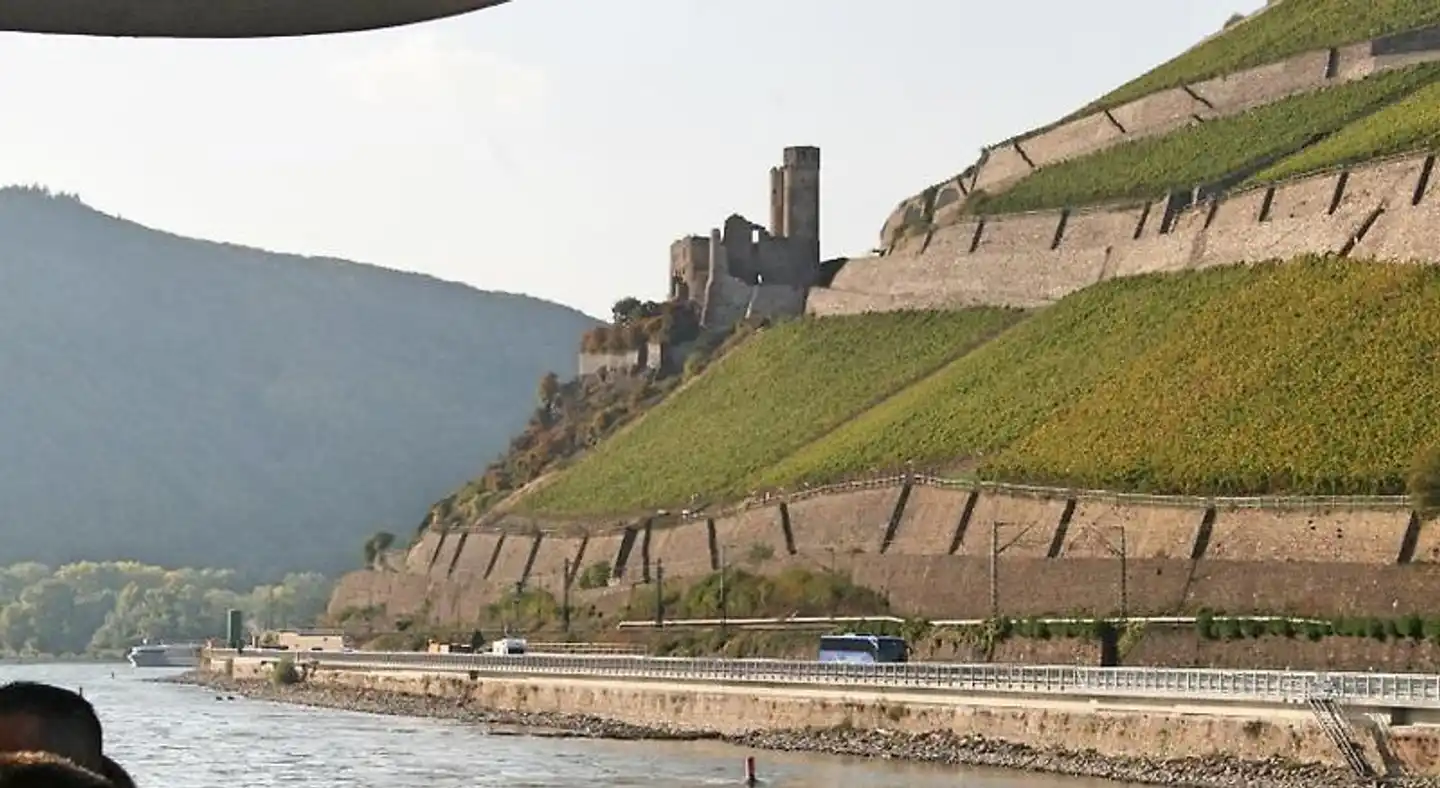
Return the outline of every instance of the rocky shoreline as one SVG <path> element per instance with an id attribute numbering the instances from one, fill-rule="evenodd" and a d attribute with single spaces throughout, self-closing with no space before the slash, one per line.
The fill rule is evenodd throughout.
<path id="1" fill-rule="evenodd" d="M 194 672 L 163 680 L 201 686 L 224 694 L 275 702 L 389 715 L 435 718 L 486 726 L 489 733 L 630 740 L 720 741 L 748 748 L 1020 770 L 1180 788 L 1356 788 L 1369 785 L 1341 768 L 1287 762 L 1278 758 L 1257 762 L 1225 758 L 1150 759 L 1106 757 L 1094 752 L 1051 751 L 940 731 L 921 734 L 848 728 L 760 731 L 736 735 L 677 728 L 638 726 L 587 715 L 497 711 L 458 700 L 316 684 L 281 685 L 263 681 L 239 681 L 216 675 Z M 1386 781 L 1397 788 L 1438 788 L 1440 779 L 1405 778 Z"/>

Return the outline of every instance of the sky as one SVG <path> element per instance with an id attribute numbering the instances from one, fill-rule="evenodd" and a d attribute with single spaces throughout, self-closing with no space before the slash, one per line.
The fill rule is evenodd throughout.
<path id="1" fill-rule="evenodd" d="M 339 257 L 559 302 L 603 318 L 622 296 L 662 299 L 668 290 L 668 247 L 676 237 L 707 233 L 732 212 L 768 221 L 768 172 L 790 144 L 822 147 L 822 255 L 862 254 L 875 245 L 884 219 L 900 200 L 967 167 L 984 147 L 1062 116 L 1217 31 L 1232 13 L 1254 11 L 1264 0 L 1008 0 L 999 3 L 950 0 L 517 0 L 494 9 L 410 27 L 348 35 L 249 41 L 115 40 L 0 33 L 0 184 L 32 183 L 74 193 L 97 209 L 169 232 L 285 252 Z"/>

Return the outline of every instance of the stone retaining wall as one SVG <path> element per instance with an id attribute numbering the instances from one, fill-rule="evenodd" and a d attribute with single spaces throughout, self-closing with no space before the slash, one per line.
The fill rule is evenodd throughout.
<path id="1" fill-rule="evenodd" d="M 1296 257 L 1308 254 L 1347 253 L 1354 258 L 1396 262 L 1440 259 L 1440 235 L 1433 232 L 1440 210 L 1434 155 L 1420 155 L 1376 162 L 1271 186 L 1253 188 L 1193 206 L 1177 215 L 1165 228 L 1163 200 L 1144 205 L 1033 213 L 966 221 L 941 228 L 893 253 L 849 260 L 834 277 L 829 288 L 812 288 L 806 311 L 821 316 L 916 309 L 959 308 L 982 305 L 1039 307 L 1100 281 L 1119 277 Z"/>
<path id="2" fill-rule="evenodd" d="M 1041 167 L 1093 153 L 1127 142 L 1158 136 L 1190 124 L 1230 116 L 1292 96 L 1364 78 L 1378 72 L 1440 59 L 1440 43 L 1419 45 L 1402 53 L 1376 54 L 1378 39 L 1337 48 L 1303 53 L 1281 61 L 1154 93 L 1110 110 L 1098 112 L 1011 140 L 987 150 L 968 176 L 958 176 L 925 193 L 903 199 L 887 219 L 881 231 L 881 248 L 893 251 L 900 238 L 922 226 L 932 199 L 952 216 L 968 194 L 978 189 L 995 193 Z M 942 201 L 934 198 L 949 191 L 951 199 Z"/>

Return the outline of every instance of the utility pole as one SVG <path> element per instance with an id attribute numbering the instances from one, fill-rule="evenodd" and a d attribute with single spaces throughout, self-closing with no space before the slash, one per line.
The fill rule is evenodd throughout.
<path id="1" fill-rule="evenodd" d="M 517 581 L 512 599 L 512 620 L 517 634 L 521 634 L 520 619 L 520 612 L 521 598 L 524 588 L 523 581 Z M 509 635 L 509 628 L 507 625 L 507 638 Z"/>
<path id="2" fill-rule="evenodd" d="M 1122 523 L 1119 527 L 1120 590 L 1121 618 L 1128 620 L 1128 554 L 1126 538 L 1126 527 Z"/>
<path id="3" fill-rule="evenodd" d="M 567 638 L 570 634 L 570 587 L 571 567 L 570 560 L 567 556 L 563 562 L 561 583 L 562 598 L 561 611 L 563 632 Z"/>
<path id="4" fill-rule="evenodd" d="M 725 561 L 725 549 L 723 544 L 718 547 L 719 567 L 720 572 L 719 585 L 719 601 L 721 624 L 721 631 L 723 637 L 726 633 L 727 627 L 727 594 L 726 579 L 727 569 Z"/>
<path id="5" fill-rule="evenodd" d="M 660 559 L 656 559 L 656 568 L 655 584 L 656 592 L 656 625 L 657 629 L 663 629 L 664 613 L 663 582 L 663 565 Z"/>
<path id="6" fill-rule="evenodd" d="M 992 521 L 989 575 L 990 595 L 990 616 L 992 621 L 998 621 L 999 615 L 998 562 L 1000 551 L 998 540 L 998 535 L 1000 523 Z"/>
<path id="7" fill-rule="evenodd" d="M 1014 523 L 991 521 L 990 575 L 990 597 L 991 617 L 992 621 L 998 621 L 1000 612 L 999 607 L 999 589 L 998 580 L 1000 555 L 1018 542 L 1032 529 L 1034 525 L 1026 525 L 1014 538 L 1002 545 L 999 541 L 999 528 L 1014 525 Z"/>

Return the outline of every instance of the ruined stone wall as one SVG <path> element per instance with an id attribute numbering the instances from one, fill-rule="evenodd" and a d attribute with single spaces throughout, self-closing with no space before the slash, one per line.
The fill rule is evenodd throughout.
<path id="1" fill-rule="evenodd" d="M 707 289 L 710 269 L 710 238 L 701 236 L 687 236 L 672 243 L 670 251 L 670 265 L 671 281 L 670 296 L 672 300 L 689 300 L 701 298 Z"/>
<path id="2" fill-rule="evenodd" d="M 1385 44 L 1395 36 L 1338 48 L 1303 53 L 1282 61 L 1151 94 L 1111 110 L 1098 112 L 1008 141 L 986 151 L 975 167 L 970 180 L 957 179 L 946 183 L 956 187 L 952 212 L 972 190 L 997 192 L 1043 166 L 1094 153 L 1122 143 L 1161 135 L 1190 124 L 1232 115 L 1291 96 L 1364 78 L 1377 72 L 1440 59 L 1440 35 L 1418 36 L 1404 48 Z M 892 249 L 903 235 L 925 227 L 932 211 L 926 192 L 901 201 L 881 229 L 881 248 Z M 938 199 L 933 206 L 935 224 L 943 224 Z"/>
<path id="3" fill-rule="evenodd" d="M 578 374 L 583 377 L 603 372 L 629 373 L 636 370 L 657 369 L 662 365 L 663 353 L 660 343 L 650 341 L 645 346 L 624 352 L 602 353 L 579 353 L 578 358 Z"/>
<path id="4" fill-rule="evenodd" d="M 1385 160 L 1274 185 L 1252 188 L 1196 205 L 1176 215 L 1168 228 L 1163 220 L 1164 203 L 966 219 L 904 243 L 894 253 L 850 260 L 836 274 L 829 288 L 812 288 L 806 310 L 815 315 L 993 305 L 1039 307 L 1099 281 L 1124 276 L 1294 257 L 1311 253 L 1345 253 L 1352 257 L 1391 261 L 1440 260 L 1440 235 L 1432 232 L 1440 212 L 1434 156 L 1419 155 Z"/>
<path id="5" fill-rule="evenodd" d="M 806 287 L 779 284 L 773 285 L 754 285 L 750 290 L 750 296 L 744 316 L 749 319 L 773 319 L 804 314 L 807 294 Z"/>

